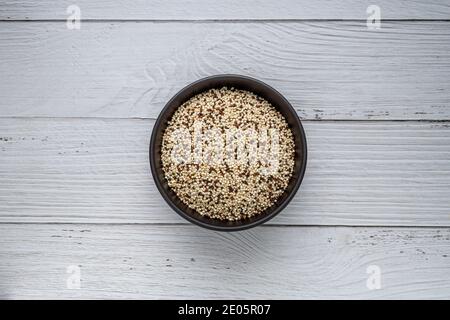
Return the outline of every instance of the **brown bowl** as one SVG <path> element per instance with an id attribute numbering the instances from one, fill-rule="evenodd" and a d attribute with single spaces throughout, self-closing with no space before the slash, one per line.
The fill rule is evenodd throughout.
<path id="1" fill-rule="evenodd" d="M 206 228 L 221 231 L 233 231 L 247 229 L 266 222 L 278 214 L 290 201 L 296 193 L 302 181 L 306 169 L 307 155 L 306 137 L 301 123 L 295 111 L 288 101 L 277 91 L 263 82 L 249 77 L 238 75 L 217 75 L 201 79 L 187 86 L 177 93 L 165 106 L 158 117 L 154 126 L 149 147 L 149 155 L 152 174 L 157 188 L 169 206 L 184 218 L 193 223 Z M 293 174 L 285 191 L 278 199 L 276 203 L 259 214 L 252 217 L 236 221 L 224 221 L 203 216 L 183 203 L 168 185 L 162 167 L 161 154 L 162 138 L 166 127 L 173 114 L 181 105 L 192 97 L 200 93 L 213 88 L 220 88 L 225 86 L 250 91 L 270 102 L 285 118 L 294 135 L 295 147 L 295 162 Z"/>

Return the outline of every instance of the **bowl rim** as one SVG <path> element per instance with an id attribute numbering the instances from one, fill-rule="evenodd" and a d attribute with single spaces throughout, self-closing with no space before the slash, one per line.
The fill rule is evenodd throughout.
<path id="1" fill-rule="evenodd" d="M 296 194 L 302 182 L 306 170 L 307 158 L 307 144 L 305 131 L 299 118 L 295 110 L 286 98 L 278 91 L 269 85 L 257 79 L 247 76 L 235 74 L 218 74 L 199 79 L 187 85 L 180 90 L 168 101 L 160 112 L 154 124 L 149 145 L 149 161 L 154 182 L 159 192 L 169 206 L 179 215 L 188 221 L 199 226 L 212 230 L 221 231 L 239 231 L 251 228 L 265 223 L 273 218 L 281 212 L 290 202 Z M 292 189 L 287 195 L 285 199 L 281 202 L 266 216 L 255 221 L 234 226 L 223 226 L 210 224 L 199 220 L 182 210 L 174 204 L 170 196 L 166 191 L 159 177 L 158 171 L 156 167 L 155 151 L 156 137 L 161 127 L 164 116 L 177 98 L 186 91 L 206 81 L 215 80 L 228 80 L 231 78 L 240 79 L 254 84 L 260 87 L 264 87 L 268 90 L 279 96 L 287 108 L 296 116 L 294 120 L 300 131 L 301 135 L 302 149 L 302 159 L 300 167 Z"/>

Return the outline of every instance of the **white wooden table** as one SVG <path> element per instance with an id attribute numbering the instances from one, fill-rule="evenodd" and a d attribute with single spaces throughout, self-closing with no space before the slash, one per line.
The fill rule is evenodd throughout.
<path id="1" fill-rule="evenodd" d="M 450 3 L 446 0 L 409 1 L 393 0 L 361 1 L 251 0 L 199 1 L 190 0 L 114 1 L 0 0 L 0 298 L 415 298 L 450 298 Z M 183 86 L 202 77 L 222 73 L 236 73 L 257 77 L 278 89 L 291 101 L 303 121 L 308 138 L 309 161 L 304 182 L 292 203 L 276 218 L 265 225 L 244 232 L 218 233 L 190 225 L 169 209 L 156 189 L 149 170 L 148 145 L 154 120 L 166 101 Z M 368 30 L 366 8 L 373 3 L 381 8 L 381 30 Z M 81 9 L 81 28 L 70 30 L 66 25 L 68 5 L 75 4 Z M 80 272 L 80 289 L 75 278 Z"/>

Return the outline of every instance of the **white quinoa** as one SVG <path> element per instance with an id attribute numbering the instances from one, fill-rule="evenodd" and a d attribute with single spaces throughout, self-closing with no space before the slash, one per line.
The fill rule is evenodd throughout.
<path id="1" fill-rule="evenodd" d="M 294 164 L 295 147 L 293 135 L 285 119 L 269 102 L 254 94 L 247 91 L 224 87 L 220 89 L 212 89 L 195 96 L 179 107 L 168 124 L 163 136 L 161 156 L 165 177 L 169 186 L 186 205 L 200 214 L 215 219 L 234 221 L 251 217 L 260 213 L 274 204 L 287 187 L 293 172 Z M 176 163 L 171 157 L 173 149 L 177 142 L 173 137 L 174 131 L 181 128 L 188 128 L 193 135 L 194 122 L 202 121 L 203 129 L 219 129 L 222 133 L 231 128 L 263 130 L 268 129 L 276 129 L 279 134 L 278 169 L 274 174 L 262 174 L 260 169 L 263 164 L 235 164 L 231 165 L 225 161 L 213 164 L 209 163 Z M 225 137 L 222 142 L 226 144 Z"/>

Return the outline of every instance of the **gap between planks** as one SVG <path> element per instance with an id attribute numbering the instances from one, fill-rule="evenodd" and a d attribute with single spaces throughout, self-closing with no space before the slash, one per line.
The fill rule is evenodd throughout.
<path id="1" fill-rule="evenodd" d="M 0 116 L 0 120 L 34 120 L 32 119 L 41 120 L 87 120 L 103 120 L 122 121 L 129 120 L 156 121 L 158 117 L 116 117 L 94 116 L 87 116 L 83 117 L 77 116 L 70 116 L 66 117 L 62 116 L 36 116 L 32 115 L 28 116 Z M 316 122 L 327 123 L 351 122 L 360 123 L 375 123 L 373 122 L 382 123 L 443 123 L 450 122 L 450 118 L 448 119 L 394 119 L 390 120 L 386 119 L 349 119 L 341 118 L 343 119 L 305 119 L 299 116 L 302 123 Z"/>
<path id="2" fill-rule="evenodd" d="M 256 228 L 362 228 L 367 229 L 371 228 L 375 229 L 379 228 L 394 229 L 444 229 L 442 230 L 450 229 L 450 226 L 412 225 L 365 225 L 335 224 L 337 225 L 315 224 L 271 224 L 269 223 L 258 225 Z M 180 227 L 185 226 L 193 226 L 199 228 L 206 229 L 188 222 L 182 223 L 167 223 L 157 222 L 153 223 L 145 222 L 128 223 L 124 222 L 111 223 L 101 222 L 31 222 L 4 222 L 0 221 L 0 225 L 42 225 L 61 226 L 65 225 L 82 226 L 142 226 Z M 231 231 L 234 233 L 244 232 L 255 229 L 251 228 L 240 231 Z M 214 232 L 223 233 L 220 231 L 212 231 Z"/>
<path id="3" fill-rule="evenodd" d="M 313 22 L 366 22 L 368 19 L 81 19 L 81 23 L 85 22 L 88 23 L 128 23 L 126 22 L 133 23 L 139 22 L 150 23 L 290 23 Z M 55 22 L 66 23 L 68 19 L 0 19 L 0 23 L 29 22 L 38 23 Z M 450 19 L 382 19 L 381 22 L 450 22 Z"/>

